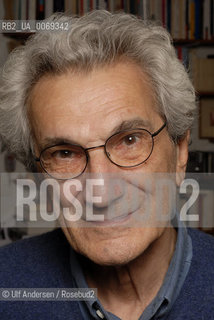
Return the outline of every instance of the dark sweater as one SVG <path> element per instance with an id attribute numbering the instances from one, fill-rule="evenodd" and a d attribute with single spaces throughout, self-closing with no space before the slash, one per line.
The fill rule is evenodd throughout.
<path id="1" fill-rule="evenodd" d="M 69 254 L 69 245 L 61 230 L 59 229 L 43 235 L 19 241 L 4 247 L 0 248 L 0 288 L 73 288 L 73 283 L 70 269 Z M 214 238 L 198 231 L 194 230 L 189 230 L 193 245 L 193 257 L 190 269 L 182 289 L 169 314 L 162 319 L 170 320 L 210 320 L 214 319 Z M 81 320 L 82 318 L 79 308 L 78 303 L 73 301 L 28 301 L 24 302 L 18 301 L 0 301 L 0 319 L 3 320 L 53 320 L 57 319 L 64 320 Z"/>

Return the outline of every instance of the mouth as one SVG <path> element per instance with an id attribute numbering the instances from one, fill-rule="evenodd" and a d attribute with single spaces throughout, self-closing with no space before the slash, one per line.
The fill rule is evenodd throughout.
<path id="1" fill-rule="evenodd" d="M 128 213 L 119 216 L 108 219 L 104 217 L 104 220 L 102 221 L 87 221 L 85 220 L 86 223 L 90 225 L 88 226 L 105 226 L 120 225 L 124 224 L 128 222 L 128 220 L 130 220 L 133 215 L 135 211 L 127 214 Z"/>

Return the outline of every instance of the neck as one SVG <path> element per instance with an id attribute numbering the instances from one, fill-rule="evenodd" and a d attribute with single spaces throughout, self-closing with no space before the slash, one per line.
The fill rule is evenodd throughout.
<path id="1" fill-rule="evenodd" d="M 154 298 L 157 294 L 162 284 L 174 252 L 176 240 L 176 232 L 174 228 L 166 228 L 160 237 L 153 242 L 141 255 L 134 260 L 123 266 L 99 266 L 93 263 L 92 262 L 87 270 L 86 279 L 88 283 L 89 287 L 97 287 L 99 294 L 99 298 L 105 309 L 124 319 L 130 319 L 130 315 L 133 320 L 133 309 L 136 315 L 136 320 L 141 315 L 143 311 Z"/>

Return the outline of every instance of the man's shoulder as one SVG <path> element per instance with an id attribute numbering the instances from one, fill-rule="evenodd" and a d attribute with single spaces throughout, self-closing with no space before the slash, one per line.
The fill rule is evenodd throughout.
<path id="1" fill-rule="evenodd" d="M 189 287 L 196 288 L 197 285 L 199 291 L 208 290 L 211 286 L 214 292 L 214 237 L 203 232 L 198 230 L 193 229 L 189 229 L 188 232 L 192 240 L 193 253 L 190 270 L 187 279 L 190 279 L 189 283 Z"/>
<path id="2" fill-rule="evenodd" d="M 36 257 L 41 256 L 45 254 L 50 254 L 57 251 L 67 245 L 64 235 L 60 229 L 55 229 L 55 230 L 36 236 L 19 240 L 15 242 L 6 245 L 0 248 L 0 255 L 1 259 L 0 263 L 2 263 L 2 260 L 9 261 L 14 259 L 13 253 L 14 255 L 15 253 L 16 259 L 21 259 L 25 257 L 31 259 L 36 259 Z"/>
<path id="3" fill-rule="evenodd" d="M 193 262 L 195 257 L 203 257 L 203 261 L 202 259 L 200 259 L 201 263 L 205 264 L 209 264 L 214 261 L 214 237 L 201 231 L 196 229 L 188 228 L 188 233 L 190 236 L 192 240 L 193 250 Z"/>
<path id="4" fill-rule="evenodd" d="M 56 230 L 37 236 L 18 241 L 0 248 L 0 288 L 72 288 L 73 284 L 70 269 L 69 258 L 70 246 L 60 228 Z M 15 319 L 19 320 L 32 319 L 57 319 L 64 320 L 68 318 L 82 320 L 82 318 L 77 301 L 48 301 L 44 299 L 44 301 L 0 301 L 0 319 Z"/>
<path id="5" fill-rule="evenodd" d="M 21 240 L 10 244 L 0 248 L 0 279 L 1 287 L 4 285 L 9 287 L 12 283 L 20 286 L 25 284 L 31 286 L 35 282 L 43 279 L 48 284 L 47 280 L 57 272 L 64 273 L 69 272 L 69 249 L 70 247 L 63 233 L 60 229 L 56 229 L 56 230 L 37 236 Z"/>
<path id="6" fill-rule="evenodd" d="M 180 293 L 177 299 L 173 305 L 170 313 L 167 319 L 169 320 L 182 319 L 186 319 L 190 320 L 197 319 L 213 319 L 212 317 L 214 313 L 214 303 L 213 305 L 214 297 L 214 237 L 198 230 L 188 228 L 188 234 L 190 235 L 192 242 L 193 253 L 190 268 Z"/>

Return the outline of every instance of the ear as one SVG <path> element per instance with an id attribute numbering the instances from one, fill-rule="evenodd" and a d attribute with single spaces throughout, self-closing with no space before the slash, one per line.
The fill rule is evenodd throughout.
<path id="1" fill-rule="evenodd" d="M 179 186 L 185 177 L 185 173 L 188 159 L 188 148 L 190 137 L 190 131 L 188 130 L 186 134 L 183 138 L 179 140 L 176 146 L 176 182 L 178 186 Z"/>

